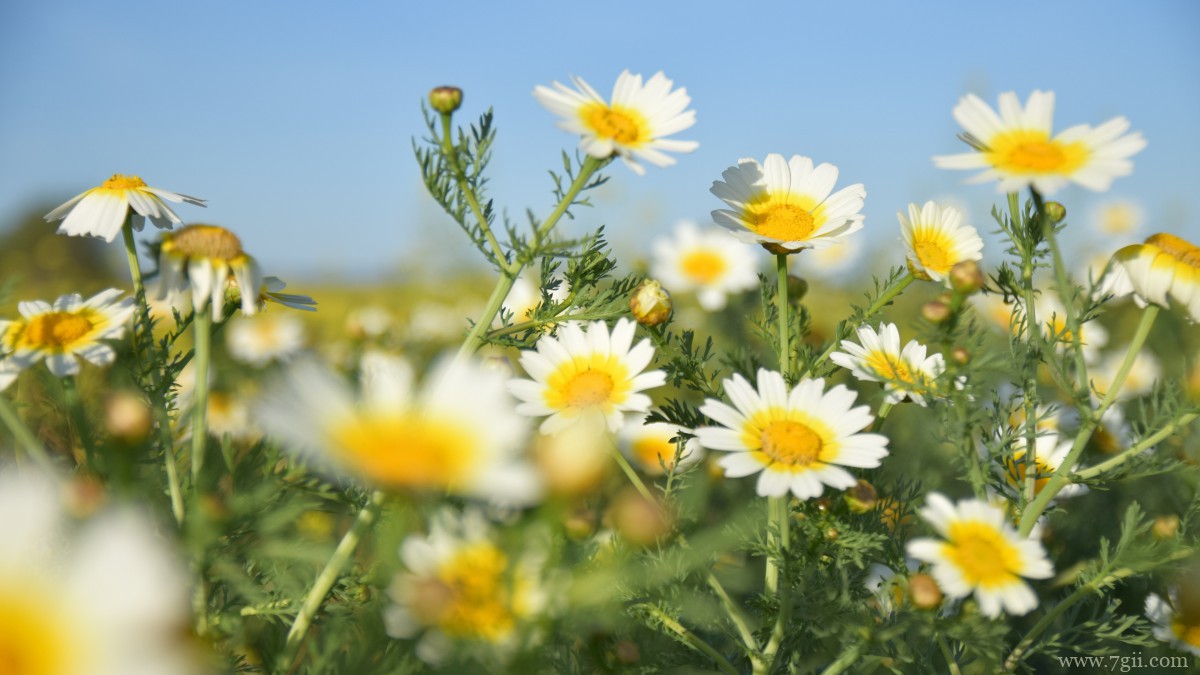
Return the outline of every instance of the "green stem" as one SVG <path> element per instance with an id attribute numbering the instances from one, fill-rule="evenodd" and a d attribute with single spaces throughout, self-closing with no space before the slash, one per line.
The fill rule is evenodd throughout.
<path id="1" fill-rule="evenodd" d="M 734 625 L 743 643 L 751 655 L 752 660 L 757 661 L 759 657 L 759 646 L 747 621 L 740 609 L 734 602 L 726 590 L 710 569 L 706 571 L 706 580 L 709 586 L 718 597 L 731 621 Z"/>
<path id="2" fill-rule="evenodd" d="M 961 671 L 953 657 L 952 651 L 942 635 L 938 633 L 937 641 L 948 668 L 951 675 L 961 675 Z"/>
<path id="3" fill-rule="evenodd" d="M 84 466 L 93 469 L 94 451 L 93 440 L 87 420 L 85 411 L 78 391 L 75 377 L 68 375 L 60 380 L 65 401 L 71 423 L 74 428 L 76 437 L 83 452 L 84 460 Z"/>
<path id="4" fill-rule="evenodd" d="M 1077 462 L 1093 432 L 1107 410 L 1113 403 L 1142 347 L 1159 312 L 1157 305 L 1147 305 L 1121 366 L 1096 410 L 1090 415 L 1083 419 L 1071 449 L 1068 454 L 1033 501 L 1026 506 L 1021 519 L 1019 533 L 1022 537 L 1027 537 L 1040 517 L 1056 494 L 1064 487 L 1071 469 Z"/>
<path id="5" fill-rule="evenodd" d="M 1034 283 L 1034 260 L 1036 246 L 1029 246 L 1029 236 L 1018 246 L 1021 258 L 1021 281 L 1026 331 L 1026 351 L 1022 369 L 1023 391 L 1023 404 L 1025 416 L 1024 438 L 1025 446 L 1024 465 L 1026 469 L 1024 492 L 1026 504 L 1033 501 L 1036 495 L 1037 471 L 1027 468 L 1037 466 L 1036 456 L 1037 452 L 1036 443 L 1037 432 L 1036 423 L 1036 413 L 1038 400 L 1037 381 L 1038 366 L 1041 362 L 1042 330 L 1037 318 Z M 1021 213 L 1018 194 L 1014 192 L 1008 195 L 1011 222 L 1015 229 L 1019 223 L 1025 232 L 1030 230 Z"/>
<path id="6" fill-rule="evenodd" d="M 687 644 L 711 658 L 722 672 L 731 675 L 738 675 L 738 671 L 726 658 L 710 645 L 660 609 L 653 605 L 648 604 L 640 606 L 657 619 L 661 624 L 684 640 Z"/>
<path id="7" fill-rule="evenodd" d="M 880 405 L 878 413 L 868 430 L 871 431 L 878 431 L 882 426 L 884 421 L 887 417 L 894 406 L 891 403 L 885 402 Z"/>
<path id="8" fill-rule="evenodd" d="M 870 305 L 860 318 L 849 320 L 841 327 L 830 344 L 826 348 L 814 361 L 806 366 L 800 377 L 804 377 L 816 372 L 819 367 L 825 363 L 833 352 L 840 348 L 840 343 L 854 330 L 880 311 L 891 302 L 917 279 L 910 273 L 902 277 L 886 289 L 875 302 Z"/>
<path id="9" fill-rule="evenodd" d="M 385 494 L 378 490 L 372 493 L 350 528 L 343 537 L 305 597 L 298 613 L 289 631 L 279 663 L 282 672 L 290 672 L 292 662 L 317 611 L 344 568 L 349 562 L 362 537 L 377 518 L 385 498 Z"/>
<path id="10" fill-rule="evenodd" d="M 132 212 L 129 213 L 122 229 L 127 258 L 139 313 L 132 336 L 134 353 L 140 356 L 141 344 L 142 339 L 152 339 L 150 332 L 151 322 L 149 308 L 141 271 L 140 264 L 132 227 Z"/>
<path id="11" fill-rule="evenodd" d="M 1088 397 L 1088 377 L 1086 361 L 1081 346 L 1081 326 L 1080 317 L 1075 304 L 1075 287 L 1068 278 L 1061 250 L 1057 240 L 1054 224 L 1045 215 L 1045 205 L 1042 196 L 1035 190 L 1031 190 L 1034 202 L 1043 225 L 1043 236 L 1047 242 L 1051 251 L 1057 290 L 1066 314 L 1065 320 L 1071 339 L 1071 347 L 1074 354 L 1077 379 L 1076 398 L 1080 405 L 1084 405 Z"/>
<path id="12" fill-rule="evenodd" d="M 784 636 L 790 613 L 790 586 L 787 581 L 785 570 L 787 552 L 790 546 L 790 517 L 789 496 L 770 498 L 768 503 L 771 519 L 777 527 L 780 558 L 778 566 L 770 556 L 767 561 L 766 582 L 767 594 L 778 598 L 779 609 L 767 644 L 763 649 L 762 670 L 757 672 L 769 672 Z"/>
<path id="13" fill-rule="evenodd" d="M 193 490 L 198 492 L 199 478 L 203 466 L 207 444 L 206 418 L 208 399 L 208 378 L 210 358 L 211 322 L 210 308 L 205 307 L 195 312 L 194 321 L 194 352 L 195 376 L 192 417 L 192 434 L 191 475 Z"/>
<path id="14" fill-rule="evenodd" d="M 456 147 L 452 141 L 451 113 L 441 113 L 442 133 L 441 145 L 455 178 L 459 191 L 467 202 L 492 250 L 494 258 L 501 271 L 506 272 L 511 271 L 512 265 L 506 258 L 503 250 L 491 229 L 477 196 L 471 186 L 458 160 Z"/>
<path id="15" fill-rule="evenodd" d="M 0 418 L 8 428 L 18 446 L 43 469 L 54 470 L 54 464 L 43 446 L 36 438 L 20 418 L 19 414 L 6 397 L 0 394 Z"/>
<path id="16" fill-rule="evenodd" d="M 1110 459 L 1076 473 L 1077 477 L 1081 480 L 1089 480 L 1117 467 L 1177 432 L 1191 423 L 1198 417 L 1198 413 L 1190 412 L 1181 416 L 1150 436 L 1145 437 L 1129 448 Z"/>
<path id="17" fill-rule="evenodd" d="M 822 675 L 837 675 L 844 672 L 859 660 L 863 646 L 860 642 L 848 647 L 841 653 L 836 661 L 822 671 Z"/>
<path id="18" fill-rule="evenodd" d="M 636 471 L 620 451 L 610 438 L 610 445 L 614 459 L 638 492 L 645 499 L 651 503 L 658 503 L 653 494 L 638 475 Z"/>
<path id="19" fill-rule="evenodd" d="M 777 297 L 776 301 L 778 318 L 779 346 L 779 354 L 780 370 L 785 380 L 789 380 L 790 360 L 790 347 L 789 343 L 790 333 L 788 294 L 787 254 L 777 254 L 776 259 L 777 289 Z"/>
<path id="20" fill-rule="evenodd" d="M 488 332 L 488 338 L 497 338 L 519 333 L 549 324 L 554 324 L 572 321 L 584 321 L 605 320 L 622 317 L 628 313 L 627 309 L 623 308 L 615 311 L 595 313 L 583 312 L 572 314 L 558 315 L 542 320 L 530 320 L 514 324 Z"/>

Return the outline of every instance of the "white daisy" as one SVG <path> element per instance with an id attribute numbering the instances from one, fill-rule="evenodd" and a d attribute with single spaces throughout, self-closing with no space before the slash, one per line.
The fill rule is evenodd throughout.
<path id="1" fill-rule="evenodd" d="M 662 475 L 665 469 L 670 470 L 674 464 L 678 446 L 671 440 L 687 430 L 676 425 L 661 422 L 649 423 L 632 417 L 621 430 L 619 434 L 621 450 L 629 458 L 647 475 Z M 696 464 L 703 456 L 703 449 L 695 438 L 689 438 L 684 443 L 677 468 Z"/>
<path id="2" fill-rule="evenodd" d="M 804 379 L 789 391 L 781 373 L 759 369 L 757 391 L 740 374 L 724 381 L 723 387 L 733 406 L 709 398 L 699 411 L 722 426 L 697 428 L 695 433 L 702 447 L 730 453 L 717 462 L 729 477 L 740 477 L 761 472 L 756 489 L 760 496 L 779 497 L 791 492 L 802 500 L 820 496 L 825 485 L 840 490 L 856 485 L 856 478 L 841 467 L 875 468 L 887 453 L 887 438 L 879 434 L 858 433 L 874 420 L 867 406 L 852 407 L 857 394 L 840 384 L 825 392 L 823 379 Z"/>
<path id="3" fill-rule="evenodd" d="M 243 396 L 235 393 L 219 391 L 210 391 L 207 398 L 206 419 L 207 433 L 220 440 L 227 435 L 233 440 L 244 441 L 255 440 L 261 436 L 261 432 L 251 419 L 250 406 Z"/>
<path id="4" fill-rule="evenodd" d="M 839 245 L 813 249 L 804 255 L 803 259 L 796 257 L 791 272 L 805 278 L 815 277 L 825 279 L 833 279 L 857 269 L 856 263 L 863 252 L 863 240 L 859 238 L 845 238 Z"/>
<path id="5" fill-rule="evenodd" d="M 723 181 L 714 181 L 711 192 L 731 208 L 711 212 L 713 220 L 744 242 L 763 244 L 775 252 L 789 253 L 808 248 L 824 248 L 838 243 L 847 235 L 861 229 L 864 217 L 860 213 L 866 194 L 863 184 L 854 184 L 831 194 L 838 175 L 838 168 L 826 162 L 814 167 L 811 158 L 795 155 L 789 160 L 778 154 L 769 154 L 763 164 L 746 157 L 722 173 Z"/>
<path id="6" fill-rule="evenodd" d="M 265 314 L 251 318 L 243 318 L 233 321 L 226 329 L 226 343 L 230 354 L 235 360 L 258 367 L 262 367 L 273 361 L 285 359 L 296 354 L 303 348 L 305 341 L 304 325 L 295 316 L 286 314 Z"/>
<path id="7" fill-rule="evenodd" d="M 911 557 L 933 564 L 932 573 L 946 595 L 953 598 L 963 598 L 973 593 L 982 613 L 989 617 L 998 617 L 1002 611 L 1014 615 L 1023 615 L 1035 608 L 1038 601 L 1036 594 L 1022 578 L 1043 579 L 1053 575 L 1053 567 L 1040 543 L 1033 539 L 1022 539 L 1007 519 L 1003 510 L 980 500 L 970 499 L 954 503 L 939 493 L 931 493 L 920 513 L 944 539 L 918 538 L 908 542 L 907 551 Z"/>
<path id="8" fill-rule="evenodd" d="M 395 319 L 391 312 L 384 307 L 372 305 L 372 306 L 357 307 L 347 315 L 345 326 L 346 333 L 355 339 L 364 337 L 374 339 L 384 336 L 393 326 Z"/>
<path id="9" fill-rule="evenodd" d="M 1115 178 L 1132 173 L 1132 162 L 1128 159 L 1147 145 L 1140 133 L 1124 135 L 1131 125 L 1124 117 L 1114 118 L 1095 128 L 1085 125 L 1072 126 L 1051 138 L 1054 93 L 1034 90 L 1023 109 L 1015 93 L 1009 92 L 999 95 L 999 115 L 975 95 L 969 95 L 960 100 L 953 113 L 955 118 L 966 131 L 975 150 L 964 154 L 933 157 L 936 166 L 949 169 L 985 169 L 969 181 L 977 183 L 997 180 L 999 192 L 1015 192 L 1029 186 L 1048 196 L 1071 181 L 1094 191 L 1106 191 Z"/>
<path id="10" fill-rule="evenodd" d="M 907 397 L 921 406 L 925 406 L 925 395 L 936 395 L 936 381 L 946 368 L 942 354 L 927 355 L 927 347 L 914 340 L 910 341 L 901 349 L 899 333 L 895 324 L 882 323 L 877 331 L 869 326 L 862 326 L 857 329 L 859 344 L 846 340 L 842 341 L 841 346 L 843 350 L 830 355 L 830 360 L 848 370 L 858 379 L 885 383 L 886 396 L 885 401 L 889 404 L 895 404 Z"/>
<path id="11" fill-rule="evenodd" d="M 540 498 L 541 488 L 532 467 L 521 456 L 527 435 L 527 425 L 514 411 L 502 377 L 471 360 L 441 360 L 426 377 L 420 392 L 413 392 L 411 368 L 397 359 L 378 359 L 363 373 L 361 395 L 357 401 L 344 380 L 317 363 L 305 360 L 294 362 L 262 399 L 256 418 L 266 432 L 286 444 L 287 449 L 333 470 L 362 478 L 372 485 L 401 490 L 434 490 L 519 504 L 531 503 Z"/>
<path id="12" fill-rule="evenodd" d="M 232 232 L 218 225 L 188 225 L 177 231 L 164 234 L 159 257 L 159 279 L 157 297 L 163 299 L 171 295 L 191 297 L 193 310 L 198 313 L 211 304 L 211 311 L 214 322 L 223 319 L 227 286 L 232 279 L 239 289 L 262 289 L 262 277 L 258 264 L 243 249 L 240 239 Z M 259 309 L 257 294 L 241 293 L 241 308 L 243 315 L 254 315 Z"/>
<path id="13" fill-rule="evenodd" d="M 1121 297 L 1132 293 L 1139 308 L 1154 304 L 1165 308 L 1169 307 L 1169 299 L 1173 299 L 1184 308 L 1190 321 L 1200 322 L 1200 248 L 1167 232 L 1149 236 L 1144 243 L 1127 246 L 1117 251 L 1113 256 L 1109 271 L 1102 282 L 1099 293 Z"/>
<path id="14" fill-rule="evenodd" d="M 14 320 L 0 320 L 0 355 L 5 356 L 4 365 L 0 371 L 0 385 L 6 377 L 3 372 L 13 376 L 14 371 L 25 369 L 44 359 L 51 372 L 58 377 L 78 374 L 80 367 L 76 356 L 101 367 L 109 365 L 115 360 L 115 351 L 103 341 L 121 339 L 134 306 L 132 297 L 118 300 L 124 291 L 109 289 L 85 300 L 78 293 L 60 296 L 53 305 L 42 301 L 27 301 L 19 303 L 18 308 L 21 318 Z"/>
<path id="15" fill-rule="evenodd" d="M 722 230 L 709 230 L 702 232 L 693 223 L 685 221 L 678 224 L 669 239 L 658 239 L 654 244 L 654 260 L 651 266 L 651 274 L 674 292 L 696 292 L 701 305 L 707 310 L 716 311 L 725 308 L 727 295 L 758 287 L 757 261 L 752 250 Z"/>
<path id="16" fill-rule="evenodd" d="M 206 205 L 205 200 L 147 186 L 139 176 L 115 174 L 99 186 L 80 194 L 53 210 L 44 217 L 48 221 L 64 219 L 57 233 L 73 236 L 97 236 L 110 242 L 119 234 L 131 208 L 134 213 L 131 223 L 134 230 L 140 231 L 147 217 L 158 228 L 171 229 L 172 225 L 181 223 L 180 219 L 163 201 L 184 202 L 202 207 Z"/>
<path id="17" fill-rule="evenodd" d="M 960 262 L 981 260 L 983 243 L 976 229 L 963 223 L 963 212 L 952 206 L 942 206 L 929 200 L 921 208 L 914 204 L 908 205 L 908 218 L 901 212 L 898 216 L 906 249 L 909 268 L 919 277 L 949 284 L 950 270 Z"/>
<path id="18" fill-rule="evenodd" d="M 1200 657 L 1200 616 L 1194 616 L 1195 611 L 1187 612 L 1189 608 L 1180 606 L 1178 589 L 1172 588 L 1169 594 L 1172 599 L 1169 603 L 1156 593 L 1148 595 L 1145 602 L 1145 616 L 1155 624 L 1154 636 L 1178 649 Z"/>
<path id="19" fill-rule="evenodd" d="M 516 279 L 502 305 L 502 310 L 508 314 L 512 314 L 512 323 L 519 323 L 531 319 L 533 313 L 543 301 L 541 284 L 537 281 L 534 273 L 527 269 Z M 552 303 L 563 303 L 570 294 L 570 284 L 559 275 L 555 275 L 550 281 L 557 282 L 556 288 L 547 292 Z"/>
<path id="20" fill-rule="evenodd" d="M 400 557 L 407 570 L 394 578 L 387 591 L 392 603 L 385 609 L 384 617 L 388 635 L 400 639 L 420 637 L 416 650 L 418 657 L 430 664 L 440 664 L 456 652 L 466 652 L 481 658 L 504 658 L 518 643 L 522 630 L 547 604 L 547 596 L 540 579 L 540 556 L 527 555 L 515 560 L 501 547 L 495 532 L 476 509 L 459 513 L 446 509 L 435 514 L 428 535 L 411 535 L 400 546 Z"/>
<path id="21" fill-rule="evenodd" d="M 509 389 L 522 402 L 517 408 L 518 413 L 532 417 L 547 417 L 539 429 L 545 434 L 555 433 L 583 417 L 602 415 L 611 431 L 618 431 L 623 424 L 625 412 L 646 413 L 652 401 L 641 391 L 665 384 L 665 373 L 657 370 L 642 372 L 654 358 L 654 350 L 647 339 L 632 345 L 636 326 L 632 320 L 620 319 L 610 333 L 604 322 L 593 322 L 584 330 L 579 323 L 569 323 L 559 328 L 557 337 L 543 336 L 536 342 L 536 350 L 522 351 L 520 363 L 531 379 L 514 379 L 509 382 Z"/>
<path id="22" fill-rule="evenodd" d="M 4 673 L 48 675 L 115 675 L 121 673 L 149 673 L 175 675 L 200 671 L 189 653 L 184 636 L 189 626 L 189 598 L 187 574 L 147 517 L 131 510 L 109 510 L 75 528 L 59 497 L 65 489 L 47 475 L 9 470 L 0 471 L 0 664 Z"/>
<path id="23" fill-rule="evenodd" d="M 666 137 L 689 128 L 695 123 L 695 112 L 686 109 L 691 100 L 684 88 L 672 90 L 673 83 L 661 71 L 643 83 L 642 75 L 633 75 L 627 69 L 619 75 L 609 103 L 580 78 L 571 76 L 576 90 L 554 81 L 551 88 L 538 85 L 533 93 L 538 102 L 562 119 L 556 124 L 563 130 L 581 135 L 580 148 L 593 157 L 604 159 L 616 154 L 637 174 L 644 174 L 642 160 L 663 168 L 677 161 L 664 152 L 691 152 L 698 147 L 698 142 L 673 140 Z"/>

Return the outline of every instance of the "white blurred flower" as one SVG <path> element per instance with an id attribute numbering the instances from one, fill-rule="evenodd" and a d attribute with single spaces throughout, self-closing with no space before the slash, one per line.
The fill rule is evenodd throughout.
<path id="1" fill-rule="evenodd" d="M 1172 602 L 1168 602 L 1156 594 L 1148 595 L 1145 602 L 1145 615 L 1155 625 L 1154 636 L 1178 649 L 1200 657 L 1200 616 L 1189 616 L 1180 608 L 1178 588 L 1171 588 L 1169 594 Z"/>
<path id="2" fill-rule="evenodd" d="M 1144 395 L 1150 392 L 1162 373 L 1162 368 L 1158 359 L 1153 353 L 1143 349 L 1136 356 L 1116 400 L 1126 400 Z M 1090 370 L 1089 374 L 1096 396 L 1103 396 L 1107 392 L 1120 368 L 1127 350 L 1121 348 L 1102 359 L 1095 368 Z"/>
<path id="3" fill-rule="evenodd" d="M 686 430 L 676 425 L 661 422 L 649 423 L 632 416 L 619 433 L 621 450 L 628 457 L 646 474 L 654 476 L 663 474 L 664 467 L 668 470 L 672 469 L 678 448 L 677 444 L 670 440 Z M 683 444 L 679 459 L 679 467 L 689 466 L 701 460 L 704 454 L 703 449 L 695 438 L 689 438 Z"/>
<path id="4" fill-rule="evenodd" d="M 294 315 L 273 313 L 256 316 L 252 318 L 237 318 L 226 329 L 226 343 L 231 356 L 244 363 L 259 367 L 265 366 L 272 361 L 285 359 L 297 353 L 303 348 L 305 340 L 304 326 Z"/>
<path id="5" fill-rule="evenodd" d="M 670 238 L 660 238 L 653 243 L 654 258 L 650 273 L 672 292 L 695 292 L 702 306 L 710 312 L 725 308 L 727 295 L 741 292 L 758 286 L 757 261 L 754 250 L 720 229 L 699 230 L 694 223 L 684 221 L 676 226 Z"/>

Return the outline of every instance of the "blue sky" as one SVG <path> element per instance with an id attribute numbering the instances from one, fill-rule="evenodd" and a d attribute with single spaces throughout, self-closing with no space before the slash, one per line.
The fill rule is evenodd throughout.
<path id="1" fill-rule="evenodd" d="M 605 93 L 623 68 L 649 75 L 660 69 L 691 93 L 698 124 L 678 137 L 700 141 L 699 150 L 641 178 L 616 165 L 610 185 L 567 231 L 607 224 L 619 250 L 640 256 L 681 217 L 706 221 L 719 202 L 707 189 L 738 157 L 802 154 L 840 166 L 841 184 L 865 182 L 867 226 L 858 234 L 880 251 L 899 240 L 895 212 L 912 201 L 952 197 L 969 207 L 968 221 L 987 231 L 992 188 L 961 184 L 967 173 L 934 170 L 929 156 L 960 151 L 951 110 L 960 96 L 973 91 L 992 103 L 1001 91 L 1053 90 L 1057 93 L 1056 128 L 1126 115 L 1150 143 L 1135 159 L 1135 173 L 1102 196 L 1071 188 L 1057 195 L 1071 211 L 1077 245 L 1084 245 L 1088 215 L 1103 201 L 1120 197 L 1140 204 L 1149 221 L 1143 234 L 1165 230 L 1200 239 L 1200 119 L 1200 2 L 861 2 L 732 4 L 695 2 L 509 3 L 122 2 L 117 4 L 46 0 L 0 3 L 0 225 L 39 205 L 54 205 L 118 172 L 141 174 L 150 184 L 208 199 L 209 209 L 180 206 L 184 220 L 219 223 L 235 230 L 268 270 L 294 278 L 327 275 L 367 278 L 415 268 L 420 260 L 453 260 L 465 243 L 422 191 L 410 140 L 424 131 L 418 105 L 431 86 L 454 83 L 465 90 L 464 121 L 493 105 L 500 134 L 493 166 L 493 195 L 517 217 L 528 206 L 545 215 L 551 205 L 546 168 L 558 166 L 560 150 L 577 144 L 531 96 L 532 87 L 578 74 Z"/>

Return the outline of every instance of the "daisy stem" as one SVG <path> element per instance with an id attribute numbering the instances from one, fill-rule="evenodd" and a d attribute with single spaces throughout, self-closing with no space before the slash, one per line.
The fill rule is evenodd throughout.
<path id="1" fill-rule="evenodd" d="M 749 651 L 753 660 L 758 661 L 759 646 L 747 621 L 739 608 L 734 602 L 724 587 L 716 577 L 711 570 L 706 569 L 706 580 L 709 586 L 718 597 L 735 627 L 743 643 Z"/>
<path id="2" fill-rule="evenodd" d="M 63 394 L 71 424 L 74 428 L 75 434 L 83 453 L 84 461 L 84 466 L 90 468 L 93 460 L 93 443 L 82 402 L 78 392 L 75 377 L 69 375 L 61 379 Z"/>
<path id="3" fill-rule="evenodd" d="M 144 336 L 149 336 L 151 323 L 147 298 L 143 281 L 137 249 L 132 226 L 132 210 L 127 217 L 122 229 L 127 258 L 139 313 L 132 334 L 133 347 L 135 354 L 140 354 L 140 342 Z"/>
<path id="4" fill-rule="evenodd" d="M 1063 488 L 1068 480 L 1068 475 L 1078 460 L 1093 432 L 1103 416 L 1115 401 L 1154 323 L 1160 308 L 1155 305 L 1148 305 L 1143 312 L 1141 319 L 1123 361 L 1112 382 L 1096 409 L 1089 415 L 1084 416 L 1070 451 L 1033 501 L 1026 506 L 1021 519 L 1019 533 L 1023 537 L 1027 537 L 1053 497 Z"/>
<path id="5" fill-rule="evenodd" d="M 1025 475 L 1024 496 L 1027 504 L 1035 500 L 1038 470 L 1036 445 L 1037 429 L 1036 413 L 1038 400 L 1037 373 L 1041 360 L 1042 334 L 1036 315 L 1034 284 L 1034 266 L 1035 245 L 1031 245 L 1031 236 L 1014 242 L 1020 252 L 1022 265 L 1021 276 L 1026 334 L 1026 352 L 1022 370 L 1023 392 L 1025 454 L 1023 460 Z M 1018 193 L 1013 192 L 1008 194 L 1009 216 L 1015 232 L 1019 224 L 1022 231 L 1027 232 L 1031 230 L 1022 220 Z M 1040 210 L 1037 217 L 1041 217 Z"/>
<path id="6" fill-rule="evenodd" d="M 385 497 L 384 491 L 377 490 L 372 492 L 367 502 L 359 512 L 353 524 L 343 537 L 305 597 L 288 633 L 283 651 L 280 658 L 279 667 L 281 672 L 291 672 L 292 663 L 315 614 L 344 568 L 349 562 L 362 537 L 375 521 L 382 507 Z"/>
<path id="7" fill-rule="evenodd" d="M 841 341 L 860 325 L 876 314 L 889 304 L 917 279 L 909 272 L 883 291 L 879 297 L 875 300 L 859 318 L 847 320 L 844 325 L 840 325 L 834 339 L 816 359 L 806 366 L 800 377 L 805 377 L 816 372 L 840 346 Z"/>
<path id="8" fill-rule="evenodd" d="M 211 327 L 211 310 L 207 307 L 194 313 L 194 350 L 195 376 L 194 393 L 191 419 L 192 428 L 191 474 L 193 491 L 198 491 L 199 477 L 204 463 L 207 440 L 206 420 L 208 397 L 208 378 L 210 357 Z"/>
<path id="9" fill-rule="evenodd" d="M 16 410 L 5 396 L 0 395 L 0 418 L 11 433 L 20 448 L 41 467 L 48 470 L 54 470 L 54 465 L 42 444 L 37 440 L 33 434 L 20 418 Z"/>
<path id="10" fill-rule="evenodd" d="M 501 246 L 491 230 L 489 222 L 474 190 L 471 186 L 459 162 L 455 145 L 452 141 L 451 113 L 440 113 L 442 128 L 441 147 L 454 175 L 460 193 L 467 202 L 492 250 L 497 265 L 504 272 L 510 271 L 513 264 L 508 261 Z"/>
<path id="11" fill-rule="evenodd" d="M 961 675 L 961 671 L 953 656 L 948 644 L 943 636 L 938 633 L 937 638 L 938 644 L 951 675 Z"/>
<path id="12" fill-rule="evenodd" d="M 878 413 L 870 428 L 871 431 L 878 431 L 882 426 L 893 407 L 893 404 L 885 401 L 880 405 Z"/>
<path id="13" fill-rule="evenodd" d="M 637 474 L 636 470 L 631 466 L 627 460 L 614 443 L 609 442 L 615 460 L 635 488 L 641 496 L 652 504 L 656 504 L 658 500 L 654 496 L 650 490 Z"/>
<path id="14" fill-rule="evenodd" d="M 1087 480 L 1098 476 L 1119 466 L 1140 453 L 1164 440 L 1195 421 L 1200 414 L 1196 412 L 1189 412 L 1180 416 L 1153 434 L 1145 437 L 1138 442 L 1119 454 L 1103 462 L 1075 473 L 1080 480 Z"/>
<path id="15" fill-rule="evenodd" d="M 646 604 L 641 606 L 665 627 L 678 636 L 691 646 L 711 658 L 722 672 L 732 675 L 737 675 L 738 671 L 728 660 L 714 648 L 656 606 L 650 604 Z"/>
<path id="16" fill-rule="evenodd" d="M 777 289 L 777 310 L 779 325 L 779 353 L 780 369 L 785 380 L 789 380 L 790 360 L 790 347 L 789 343 L 790 333 L 788 294 L 788 285 L 787 254 L 777 254 L 776 259 Z"/>
<path id="17" fill-rule="evenodd" d="M 777 598 L 779 606 L 774 625 L 767 644 L 763 649 L 761 662 L 756 660 L 754 672 L 768 673 L 780 646 L 788 623 L 790 611 L 790 588 L 785 575 L 786 553 L 790 544 L 790 515 L 789 496 L 769 498 L 768 505 L 770 519 L 776 527 L 768 530 L 769 539 L 773 538 L 771 533 L 777 531 L 778 542 L 780 553 L 778 563 L 768 555 L 765 581 L 768 594 Z"/>
<path id="18" fill-rule="evenodd" d="M 1066 324 L 1071 338 L 1071 346 L 1074 353 L 1078 386 L 1075 394 L 1077 402 L 1080 406 L 1086 405 L 1089 393 L 1087 367 L 1081 345 L 1081 323 L 1074 299 L 1075 287 L 1068 278 L 1060 247 L 1057 241 L 1054 225 L 1046 215 L 1044 199 L 1040 193 L 1030 188 L 1039 218 L 1043 226 L 1043 235 L 1051 251 L 1058 294 L 1064 307 Z"/>

